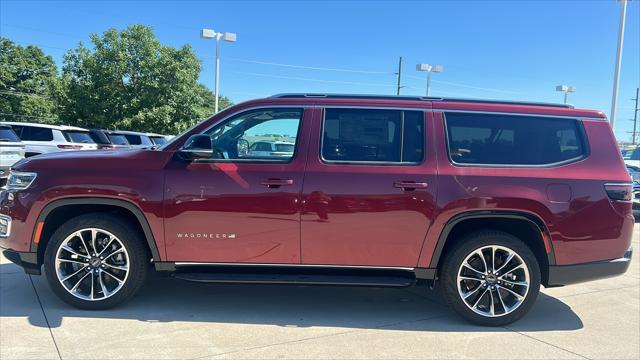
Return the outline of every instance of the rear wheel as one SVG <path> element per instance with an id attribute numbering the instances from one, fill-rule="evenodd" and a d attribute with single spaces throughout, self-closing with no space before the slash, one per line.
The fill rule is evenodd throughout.
<path id="1" fill-rule="evenodd" d="M 529 311 L 538 295 L 540 286 L 540 270 L 536 257 L 525 243 L 510 234 L 497 231 L 481 231 L 469 235 L 459 241 L 445 259 L 442 269 L 441 276 L 444 298 L 453 309 L 470 322 L 486 326 L 499 326 L 511 323 L 519 319 Z"/>
<path id="2" fill-rule="evenodd" d="M 118 305 L 134 295 L 144 282 L 147 270 L 148 257 L 139 234 L 125 219 L 107 214 L 87 214 L 72 219 L 63 224 L 53 235 L 46 249 L 44 265 L 47 279 L 53 291 L 64 301 L 78 308 L 95 310 L 108 308 Z"/>

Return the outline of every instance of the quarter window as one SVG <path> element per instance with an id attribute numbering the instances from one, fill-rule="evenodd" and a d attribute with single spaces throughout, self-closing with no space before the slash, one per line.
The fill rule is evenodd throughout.
<path id="1" fill-rule="evenodd" d="M 262 109 L 243 113 L 232 118 L 206 132 L 211 138 L 214 151 L 213 159 L 248 161 L 289 162 L 293 157 L 299 128 L 303 113 L 303 109 L 289 108 L 281 108 L 279 109 Z"/>
<path id="2" fill-rule="evenodd" d="M 365 162 L 398 163 L 418 163 L 422 161 L 424 152 L 424 114 L 419 111 L 410 111 L 375 109 L 334 109 L 328 108 L 325 112 L 325 117 L 323 126 L 322 157 L 325 161 L 334 162 Z"/>
<path id="3" fill-rule="evenodd" d="M 577 120 L 562 118 L 488 114 L 456 113 L 445 113 L 450 157 L 455 163 L 464 164 L 507 165 L 547 165 L 565 162 L 583 157 L 587 153 Z"/>

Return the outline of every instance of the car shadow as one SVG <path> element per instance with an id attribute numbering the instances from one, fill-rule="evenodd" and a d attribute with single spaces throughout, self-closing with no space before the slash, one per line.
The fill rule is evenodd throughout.
<path id="1" fill-rule="evenodd" d="M 263 324 L 287 327 L 332 327 L 413 331 L 452 332 L 482 331 L 491 332 L 524 331 L 568 331 L 582 329 L 583 323 L 570 307 L 560 300 L 541 293 L 531 312 L 521 320 L 507 327 L 491 328 L 474 326 L 466 322 L 447 307 L 437 292 L 424 287 L 399 288 L 383 288 L 340 286 L 259 285 L 220 285 L 192 283 L 168 277 L 152 275 L 135 298 L 113 309 L 102 311 L 89 311 L 76 309 L 58 299 L 50 290 L 44 276 L 32 276 L 30 281 L 15 265 L 1 264 L 0 272 L 0 317 L 27 317 L 33 326 L 59 328 L 65 318 L 122 319 L 161 323 L 177 322 L 247 324 Z M 46 318 L 42 316 L 43 312 L 38 303 L 42 304 Z M 15 267 L 9 273 L 7 266 Z"/>

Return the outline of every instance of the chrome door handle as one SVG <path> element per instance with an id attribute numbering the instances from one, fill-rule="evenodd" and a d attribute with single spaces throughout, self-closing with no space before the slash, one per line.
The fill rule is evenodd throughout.
<path id="1" fill-rule="evenodd" d="M 269 188 L 278 188 L 281 186 L 289 185 L 293 185 L 294 182 L 293 179 L 288 179 L 268 178 L 270 179 L 265 179 L 261 181 L 261 185 L 267 186 Z"/>
<path id="2" fill-rule="evenodd" d="M 398 181 L 394 182 L 394 187 L 399 188 L 405 191 L 412 191 L 416 189 L 425 189 L 428 187 L 428 183 L 424 182 L 402 181 Z"/>

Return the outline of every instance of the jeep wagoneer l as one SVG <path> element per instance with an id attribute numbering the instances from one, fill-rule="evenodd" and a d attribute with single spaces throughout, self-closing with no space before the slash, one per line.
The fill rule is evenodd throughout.
<path id="1" fill-rule="evenodd" d="M 14 166 L 0 198 L 0 243 L 6 257 L 24 267 L 29 274 L 45 273 L 53 291 L 68 304 L 87 309 L 110 308 L 132 297 L 140 288 L 150 267 L 182 279 L 207 283 L 225 282 L 393 286 L 436 284 L 454 310 L 473 323 L 501 326 L 521 318 L 535 302 L 540 286 L 558 286 L 623 274 L 630 263 L 633 225 L 631 181 L 604 113 L 551 104 L 417 97 L 287 94 L 243 103 L 224 110 L 157 149 L 69 152 L 46 154 L 23 160 Z M 289 143 L 287 151 L 256 151 L 260 143 Z"/>

